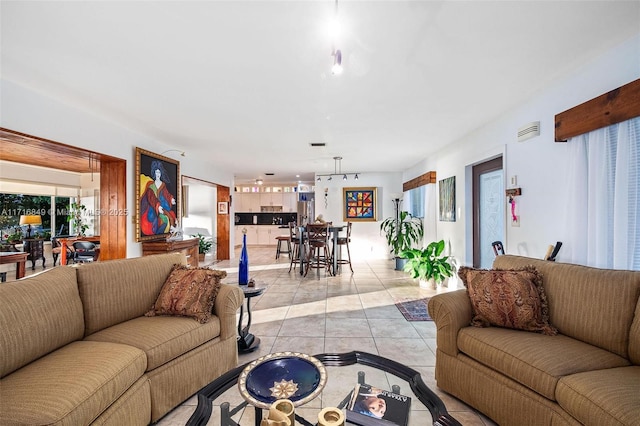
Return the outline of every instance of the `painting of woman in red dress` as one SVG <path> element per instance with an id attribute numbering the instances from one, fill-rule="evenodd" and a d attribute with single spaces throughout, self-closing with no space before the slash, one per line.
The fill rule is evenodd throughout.
<path id="1" fill-rule="evenodd" d="M 167 189 L 167 184 L 171 183 L 169 176 L 165 169 L 162 161 L 158 160 L 152 160 L 150 170 L 151 176 L 140 175 L 141 194 L 140 203 L 140 230 L 142 235 L 146 236 L 150 236 L 169 233 L 172 226 L 176 226 L 177 222 L 177 216 L 174 207 L 176 204 L 176 197 Z"/>

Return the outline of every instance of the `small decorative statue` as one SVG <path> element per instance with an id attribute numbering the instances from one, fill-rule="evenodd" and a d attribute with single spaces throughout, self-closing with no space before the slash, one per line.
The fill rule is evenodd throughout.
<path id="1" fill-rule="evenodd" d="M 168 239 L 167 237 L 167 241 L 178 241 L 183 239 L 183 229 L 179 226 L 178 222 L 175 226 L 171 226 L 170 229 L 170 233 Z"/>

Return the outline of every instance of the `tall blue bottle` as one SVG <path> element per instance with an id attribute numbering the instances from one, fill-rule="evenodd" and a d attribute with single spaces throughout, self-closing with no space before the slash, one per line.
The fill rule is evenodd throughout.
<path id="1" fill-rule="evenodd" d="M 248 273 L 249 262 L 246 244 L 246 230 L 243 230 L 243 243 L 239 263 L 239 285 L 247 285 L 249 280 Z"/>

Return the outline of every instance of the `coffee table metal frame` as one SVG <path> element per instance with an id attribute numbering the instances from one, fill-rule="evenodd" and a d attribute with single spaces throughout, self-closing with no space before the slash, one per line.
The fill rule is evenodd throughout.
<path id="1" fill-rule="evenodd" d="M 327 353 L 313 356 L 327 366 L 345 366 L 357 364 L 369 366 L 394 375 L 406 381 L 415 395 L 428 409 L 431 414 L 434 425 L 451 426 L 461 426 L 461 424 L 448 413 L 443 402 L 423 381 L 419 372 L 409 367 L 392 360 L 376 355 L 364 352 L 354 351 L 346 353 Z M 206 426 L 212 412 L 212 402 L 230 388 L 237 384 L 238 378 L 248 362 L 227 372 L 198 392 L 198 404 L 193 414 L 187 422 L 187 426 Z M 246 402 L 229 411 L 229 403 L 222 403 L 221 408 L 223 418 L 229 419 L 241 409 L 247 406 Z M 296 414 L 296 421 L 306 426 L 314 425 Z M 342 409 L 346 403 L 346 398 L 340 404 Z M 257 411 L 256 422 L 259 422 L 260 417 Z"/>

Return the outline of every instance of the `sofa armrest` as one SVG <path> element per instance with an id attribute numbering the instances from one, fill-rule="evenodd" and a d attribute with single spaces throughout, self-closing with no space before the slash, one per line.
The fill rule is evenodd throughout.
<path id="1" fill-rule="evenodd" d="M 221 331 L 221 339 L 226 339 L 237 336 L 237 320 L 236 313 L 244 301 L 244 293 L 237 285 L 223 284 L 221 282 L 220 289 L 215 299 L 214 308 L 214 312 L 218 317 L 220 321 Z"/>
<path id="2" fill-rule="evenodd" d="M 469 326 L 472 318 L 472 312 L 470 300 L 466 289 L 439 294 L 431 298 L 428 303 L 428 310 L 437 327 L 437 333 L 436 340 L 438 349 L 450 355 L 455 356 L 459 352 L 457 346 L 457 338 L 459 330 L 464 327 Z"/>

